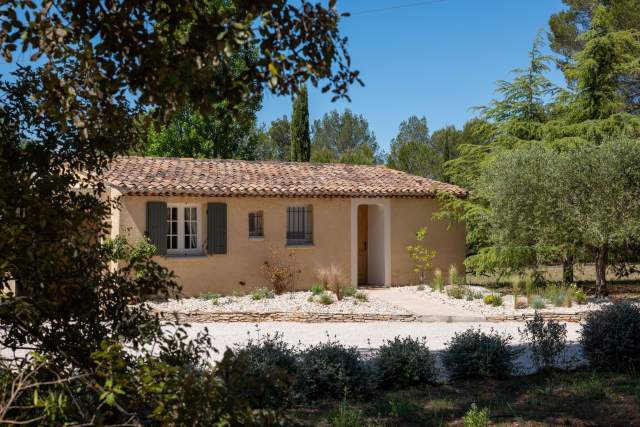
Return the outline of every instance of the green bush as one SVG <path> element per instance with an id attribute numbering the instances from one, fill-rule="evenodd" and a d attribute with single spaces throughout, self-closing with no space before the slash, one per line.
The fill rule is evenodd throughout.
<path id="1" fill-rule="evenodd" d="M 541 309 L 543 309 L 547 306 L 543 297 L 539 295 L 532 295 L 529 299 L 529 306 L 534 309 L 536 310 Z"/>
<path id="2" fill-rule="evenodd" d="M 553 320 L 545 321 L 540 314 L 536 312 L 533 319 L 525 322 L 525 328 L 520 331 L 523 340 L 527 342 L 532 353 L 534 361 L 539 368 L 543 368 L 551 366 L 557 357 L 566 348 L 566 343 L 567 329 L 565 325 Z"/>
<path id="3" fill-rule="evenodd" d="M 572 286 L 556 284 L 548 284 L 543 293 L 543 296 L 555 306 L 558 307 L 570 307 L 574 298 L 575 288 Z"/>
<path id="4" fill-rule="evenodd" d="M 345 288 L 344 295 L 347 297 L 353 297 L 355 296 L 357 292 L 357 288 L 352 286 Z"/>
<path id="5" fill-rule="evenodd" d="M 445 286 L 445 282 L 443 274 L 441 270 L 436 268 L 434 271 L 433 278 L 431 285 L 432 289 L 436 291 L 442 292 L 443 291 Z"/>
<path id="6" fill-rule="evenodd" d="M 320 295 L 325 292 L 325 288 L 322 284 L 316 283 L 315 285 L 314 283 L 310 289 L 311 293 L 316 296 Z"/>
<path id="7" fill-rule="evenodd" d="M 640 365 L 640 314 L 640 308 L 629 302 L 618 302 L 588 314 L 583 322 L 580 339 L 580 343 L 591 367 L 596 369 L 618 371 L 631 371 L 636 372 Z"/>
<path id="8" fill-rule="evenodd" d="M 434 359 L 427 346 L 424 338 L 420 339 L 395 337 L 393 340 L 386 341 L 380 348 L 374 360 L 374 364 L 378 374 L 378 380 L 380 387 L 387 389 L 399 387 L 405 387 L 434 382 L 436 377 Z"/>
<path id="9" fill-rule="evenodd" d="M 355 298 L 359 301 L 364 302 L 368 301 L 368 295 L 365 293 L 360 291 L 355 294 Z"/>
<path id="10" fill-rule="evenodd" d="M 210 292 L 205 292 L 199 294 L 198 298 L 202 300 L 217 300 L 223 296 L 222 294 Z"/>
<path id="11" fill-rule="evenodd" d="M 361 417 L 362 419 L 362 411 L 355 409 L 350 408 L 346 400 L 343 400 L 338 408 L 330 413 L 328 422 L 330 426 L 335 427 L 362 427 Z"/>
<path id="12" fill-rule="evenodd" d="M 471 289 L 468 289 L 467 292 L 467 299 L 472 300 L 479 299 L 483 299 L 484 295 L 483 293 L 479 291 L 475 291 Z"/>
<path id="13" fill-rule="evenodd" d="M 297 361 L 294 349 L 281 340 L 281 335 L 277 334 L 273 336 L 267 335 L 259 340 L 250 340 L 235 353 L 237 359 L 243 359 L 245 367 L 242 377 L 253 386 L 247 392 L 248 401 L 254 408 L 287 408 L 294 400 L 294 387 L 297 371 Z"/>
<path id="14" fill-rule="evenodd" d="M 464 427 L 484 427 L 488 426 L 489 420 L 489 413 L 488 408 L 478 409 L 477 404 L 473 403 L 470 408 L 463 417 Z"/>
<path id="15" fill-rule="evenodd" d="M 373 388 L 372 380 L 374 375 L 370 366 L 363 361 L 356 347 L 347 347 L 338 342 L 330 341 L 309 347 L 300 352 L 299 366 L 296 386 L 300 397 L 307 401 L 311 401 L 324 398 L 341 398 L 346 392 L 351 395 L 364 396 L 369 395 Z"/>
<path id="16" fill-rule="evenodd" d="M 318 302 L 321 304 L 325 305 L 329 305 L 333 303 L 333 300 L 329 294 L 325 292 L 323 292 L 323 293 L 319 295 Z"/>
<path id="17" fill-rule="evenodd" d="M 446 292 L 449 297 L 456 299 L 463 299 L 466 293 L 464 287 L 462 286 L 457 285 L 453 286 L 448 286 Z"/>
<path id="18" fill-rule="evenodd" d="M 490 305 L 497 307 L 502 306 L 503 302 L 502 297 L 498 294 L 492 294 L 484 297 L 483 300 L 485 304 Z"/>
<path id="19" fill-rule="evenodd" d="M 425 286 L 423 285 L 418 285 L 416 289 L 418 291 L 423 291 L 425 290 Z"/>
<path id="20" fill-rule="evenodd" d="M 578 304 L 585 304 L 587 301 L 587 295 L 585 291 L 581 288 L 577 288 L 574 295 L 575 299 Z"/>
<path id="21" fill-rule="evenodd" d="M 502 378 L 509 377 L 512 373 L 517 352 L 509 346 L 512 337 L 508 335 L 500 335 L 493 330 L 488 334 L 472 328 L 460 333 L 456 333 L 446 347 L 443 357 L 443 362 L 452 378 L 471 378 L 475 377 Z"/>
<path id="22" fill-rule="evenodd" d="M 460 276 L 456 266 L 452 264 L 452 265 L 449 266 L 448 274 L 449 285 L 454 286 L 459 285 L 463 285 L 464 283 L 464 278 Z"/>
<path id="23" fill-rule="evenodd" d="M 251 294 L 251 299 L 254 300 L 270 299 L 275 297 L 275 295 L 272 290 L 269 289 L 265 287 L 261 287 L 254 290 Z"/>

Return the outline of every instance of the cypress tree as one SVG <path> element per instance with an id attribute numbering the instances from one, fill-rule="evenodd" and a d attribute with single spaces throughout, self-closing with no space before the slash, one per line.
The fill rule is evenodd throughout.
<path id="1" fill-rule="evenodd" d="M 291 127 L 291 161 L 308 162 L 311 156 L 311 144 L 309 128 L 308 96 L 306 86 L 300 89 L 299 95 L 294 97 Z"/>

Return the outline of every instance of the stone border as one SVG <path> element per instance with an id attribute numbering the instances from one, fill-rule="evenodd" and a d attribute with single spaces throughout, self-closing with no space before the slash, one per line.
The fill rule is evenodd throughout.
<path id="1" fill-rule="evenodd" d="M 534 314 L 525 314 L 486 316 L 475 315 L 465 316 L 437 316 L 406 314 L 374 314 L 338 313 L 279 312 L 224 312 L 206 313 L 202 312 L 178 313 L 163 311 L 153 311 L 163 320 L 179 321 L 188 323 L 243 322 L 251 323 L 270 322 L 331 323 L 394 321 L 405 322 L 418 322 L 429 323 L 440 322 L 444 323 L 459 322 L 501 322 L 518 321 L 523 322 L 533 318 Z M 540 313 L 545 320 L 553 320 L 561 322 L 581 322 L 586 313 L 582 312 L 575 312 L 571 313 Z"/>
<path id="2" fill-rule="evenodd" d="M 296 312 L 227 312 L 205 313 L 201 312 L 187 313 L 176 313 L 164 311 L 154 311 L 161 319 L 168 320 L 176 320 L 188 323 L 229 322 L 294 322 L 311 323 L 334 322 L 363 322 L 388 321 L 413 322 L 417 320 L 415 315 L 411 314 L 366 314 L 344 313 L 318 313 Z"/>

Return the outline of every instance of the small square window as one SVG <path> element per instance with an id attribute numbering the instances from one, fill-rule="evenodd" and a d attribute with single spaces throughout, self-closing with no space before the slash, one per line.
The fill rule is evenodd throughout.
<path id="1" fill-rule="evenodd" d="M 257 238 L 264 237 L 263 220 L 263 211 L 256 211 L 254 212 L 250 212 L 248 217 L 249 223 L 249 237 Z"/>

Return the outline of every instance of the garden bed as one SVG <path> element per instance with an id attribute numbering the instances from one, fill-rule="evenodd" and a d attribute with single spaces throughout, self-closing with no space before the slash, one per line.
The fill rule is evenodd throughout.
<path id="1" fill-rule="evenodd" d="M 411 286 L 403 287 L 402 290 L 424 300 L 426 305 L 431 301 L 442 304 L 446 304 L 466 310 L 471 314 L 476 314 L 497 319 L 502 316 L 508 316 L 503 320 L 515 320 L 519 317 L 532 315 L 537 311 L 543 314 L 574 315 L 580 316 L 597 309 L 610 302 L 606 299 L 602 301 L 589 300 L 584 304 L 573 303 L 570 307 L 559 307 L 547 302 L 544 308 L 535 309 L 531 307 L 515 309 L 513 295 L 499 295 L 502 300 L 502 305 L 491 305 L 484 302 L 484 297 L 490 295 L 497 295 L 493 292 L 481 286 L 462 286 L 467 293 L 461 298 L 454 298 L 445 291 L 439 292 L 425 286 Z M 526 298 L 520 296 L 519 301 L 525 302 Z M 476 298 L 468 298 L 468 294 L 473 294 Z"/>
<path id="2" fill-rule="evenodd" d="M 222 318 L 247 317 L 242 314 L 271 314 L 273 318 L 291 318 L 308 316 L 312 319 L 326 319 L 332 315 L 339 319 L 349 319 L 348 315 L 354 315 L 354 320 L 376 320 L 380 317 L 398 316 L 399 319 L 413 314 L 408 311 L 379 299 L 361 300 L 351 297 L 345 297 L 339 301 L 331 294 L 331 304 L 323 304 L 319 302 L 319 298 L 311 292 L 302 291 L 286 293 L 279 295 L 271 295 L 256 299 L 251 295 L 239 296 L 223 296 L 207 295 L 197 298 L 172 299 L 164 302 L 150 304 L 153 310 L 160 313 L 176 313 L 195 318 L 202 315 L 214 314 L 227 315 L 218 317 Z M 270 316 L 261 316 L 268 320 Z"/>

